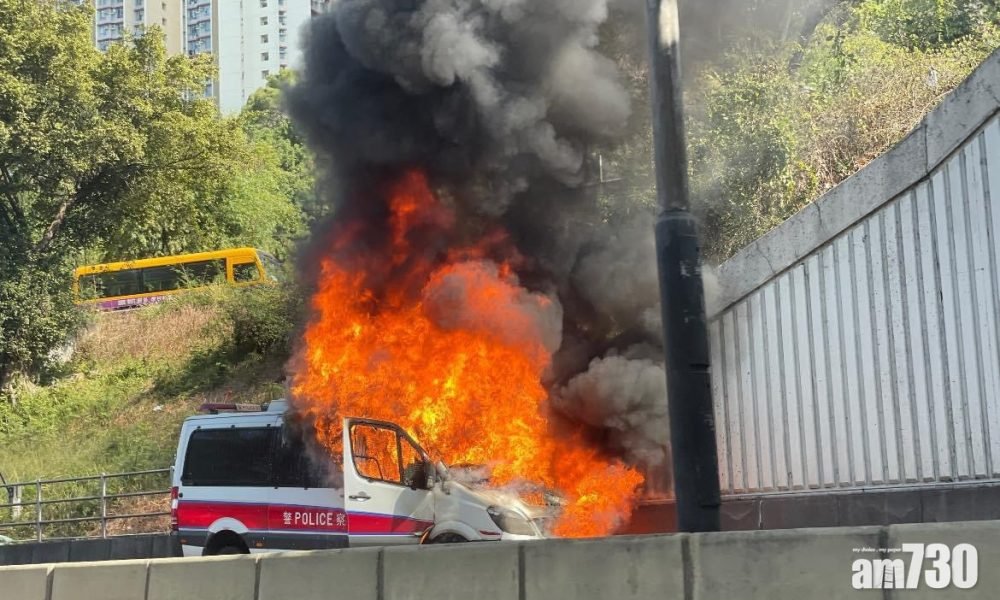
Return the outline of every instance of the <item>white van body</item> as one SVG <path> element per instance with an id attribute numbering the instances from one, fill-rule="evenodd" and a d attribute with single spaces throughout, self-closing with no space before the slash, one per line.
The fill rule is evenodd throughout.
<path id="1" fill-rule="evenodd" d="M 434 464 L 408 434 L 395 424 L 355 418 L 344 419 L 342 472 L 323 473 L 307 457 L 304 444 L 289 432 L 283 417 L 288 404 L 279 399 L 260 412 L 234 412 L 189 417 L 182 426 L 173 475 L 172 520 L 185 556 L 443 542 L 538 539 L 544 536 L 536 512 L 505 494 L 472 489 L 453 480 L 442 463 Z M 381 460 L 368 452 L 367 447 L 383 445 Z"/>

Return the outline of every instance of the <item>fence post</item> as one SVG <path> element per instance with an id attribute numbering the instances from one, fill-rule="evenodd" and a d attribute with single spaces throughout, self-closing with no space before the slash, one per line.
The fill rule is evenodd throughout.
<path id="1" fill-rule="evenodd" d="M 16 520 L 20 519 L 23 511 L 23 506 L 21 506 L 23 486 L 19 485 L 11 486 L 12 493 L 11 494 L 11 503 L 15 505 L 11 509 L 12 520 Z"/>
<path id="2" fill-rule="evenodd" d="M 107 483 L 106 474 L 102 472 L 100 480 L 101 522 L 101 538 L 104 539 L 107 537 L 107 501 L 106 497 L 107 491 Z"/>
<path id="3" fill-rule="evenodd" d="M 36 522 L 36 541 L 41 542 L 43 537 L 42 532 L 42 505 L 41 503 L 42 499 L 41 480 L 36 478 L 36 500 L 35 504 Z"/>

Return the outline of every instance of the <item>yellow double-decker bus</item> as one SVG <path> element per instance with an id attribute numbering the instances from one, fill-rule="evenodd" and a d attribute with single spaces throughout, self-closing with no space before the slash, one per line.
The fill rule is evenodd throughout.
<path id="1" fill-rule="evenodd" d="M 74 294 L 78 304 L 96 305 L 103 310 L 116 310 L 136 307 L 161 301 L 172 295 L 218 283 L 226 282 L 237 285 L 250 285 L 281 280 L 282 268 L 280 262 L 270 254 L 253 248 L 236 248 L 216 251 L 77 267 L 74 273 Z"/>

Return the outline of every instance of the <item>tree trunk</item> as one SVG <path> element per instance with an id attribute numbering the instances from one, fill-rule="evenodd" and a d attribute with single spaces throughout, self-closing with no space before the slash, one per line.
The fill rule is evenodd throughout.
<path id="1" fill-rule="evenodd" d="M 17 400 L 12 384 L 15 372 L 13 366 L 8 359 L 4 358 L 0 365 L 0 397 L 5 398 L 13 405 L 16 406 Z"/>

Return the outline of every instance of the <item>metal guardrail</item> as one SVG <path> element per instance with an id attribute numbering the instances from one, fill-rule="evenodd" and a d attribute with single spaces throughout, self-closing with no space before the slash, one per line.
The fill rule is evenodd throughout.
<path id="1" fill-rule="evenodd" d="M 150 532 L 126 533 L 109 532 L 109 523 L 127 520 L 149 520 L 170 515 L 170 484 L 173 468 L 166 468 L 123 473 L 11 483 L 0 486 L 0 492 L 5 488 L 8 502 L 0 505 L 0 533 L 19 541 L 60 540 L 93 537 L 103 538 L 144 534 Z M 129 508 L 129 499 L 152 498 L 156 506 L 152 509 L 118 513 L 115 509 Z M 71 535 L 46 536 L 46 527 L 62 526 L 62 533 Z M 59 489 L 79 494 L 82 487 L 84 495 L 73 495 L 63 498 L 57 497 Z M 47 508 L 62 513 L 55 518 L 44 518 Z M 28 530 L 35 532 L 32 539 L 14 534 Z M 33 492 L 33 499 L 24 500 L 25 491 Z M 99 527 L 85 528 L 86 523 L 98 523 Z M 29 509 L 30 517 L 22 518 Z M 88 494 L 95 487 L 98 492 Z M 46 487 L 50 495 L 46 497 Z"/>

